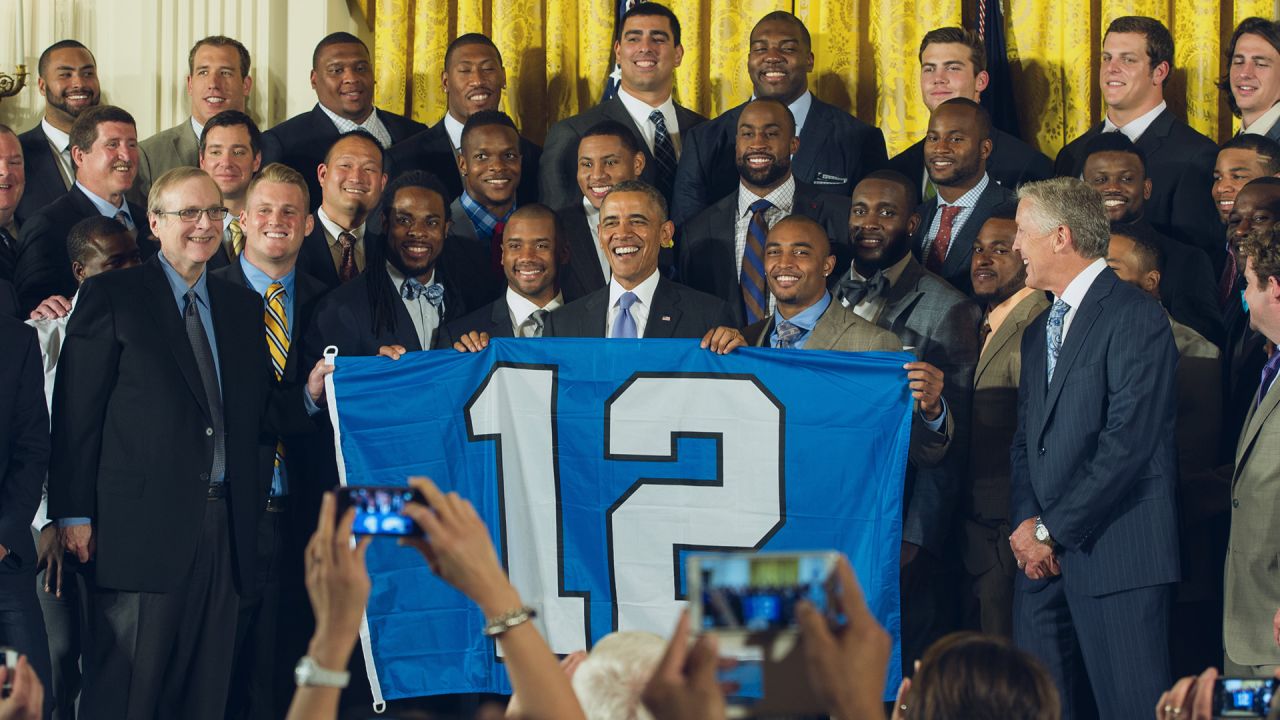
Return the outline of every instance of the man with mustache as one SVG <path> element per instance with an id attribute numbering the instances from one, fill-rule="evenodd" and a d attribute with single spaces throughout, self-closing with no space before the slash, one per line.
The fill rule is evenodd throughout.
<path id="1" fill-rule="evenodd" d="M 641 2 L 627 11 L 615 32 L 614 55 L 622 76 L 617 95 L 579 114 L 556 123 L 548 132 L 539 172 L 540 201 L 554 208 L 562 208 L 577 202 L 579 193 L 575 180 L 575 165 L 578 142 L 587 129 L 606 119 L 622 122 L 640 141 L 645 158 L 642 180 L 659 188 L 666 202 L 670 203 L 683 139 L 694 126 L 706 121 L 704 117 L 674 102 L 673 92 L 675 68 L 681 64 L 684 54 L 679 20 L 669 8 L 657 2 Z"/>
<path id="2" fill-rule="evenodd" d="M 76 292 L 77 285 L 66 250 L 66 238 L 71 227 L 81 219 L 95 215 L 113 218 L 125 225 L 135 237 L 144 259 L 157 250 L 145 221 L 145 209 L 126 201 L 125 195 L 136 177 L 138 156 L 135 122 L 130 114 L 116 106 L 98 106 L 82 112 L 70 130 L 72 153 L 76 166 L 76 179 L 73 188 L 24 224 L 20 240 L 15 272 L 20 308 L 25 314 L 51 295 L 69 297 Z"/>
<path id="3" fill-rule="evenodd" d="M 445 53 L 441 82 L 446 95 L 446 113 L 441 120 L 429 128 L 395 144 L 388 152 L 388 162 L 394 174 L 413 169 L 424 169 L 437 176 L 445 186 L 451 197 L 457 197 L 462 193 L 463 185 L 457 166 L 457 158 L 461 151 L 462 135 L 465 123 L 475 112 L 500 109 L 502 93 L 506 86 L 506 76 L 501 53 L 490 38 L 480 33 L 465 33 L 451 42 Z M 520 140 L 521 176 L 517 197 L 522 204 L 537 200 L 537 177 L 541 148 L 521 135 Z"/>
<path id="4" fill-rule="evenodd" d="M 180 166 L 198 166 L 200 158 L 200 142 L 205 125 L 212 117 L 225 110 L 245 111 L 247 100 L 253 85 L 253 78 L 249 76 L 251 57 L 243 44 L 230 37 L 215 35 L 198 40 L 188 54 L 189 73 L 185 84 L 190 101 L 190 116 L 177 126 L 160 132 L 141 142 L 138 179 L 136 189 L 139 198 L 145 198 L 153 179 L 169 169 Z"/>
<path id="5" fill-rule="evenodd" d="M 1083 179 L 1100 193 L 1110 222 L 1148 225 L 1145 214 L 1153 184 L 1146 174 L 1147 159 L 1144 153 L 1123 134 L 1106 132 L 1087 143 L 1085 161 L 1082 171 Z M 1160 245 L 1165 259 L 1160 286 L 1161 299 L 1174 319 L 1190 327 L 1215 344 L 1222 342 L 1223 332 L 1219 310 L 1213 290 L 1213 270 L 1203 251 L 1168 238 L 1152 228 L 1151 235 Z"/>
<path id="6" fill-rule="evenodd" d="M 768 288 L 764 268 L 764 247 L 769 228 L 788 215 L 800 214 L 820 222 L 831 241 L 837 262 L 847 264 L 851 258 L 847 241 L 848 202 L 844 198 L 823 193 L 819 188 L 794 178 L 791 161 L 799 146 L 792 112 L 778 99 L 760 99 L 748 103 L 736 114 L 736 141 L 737 189 L 697 214 L 681 230 L 678 250 L 678 275 L 684 284 L 727 301 L 735 315 L 735 325 L 750 325 L 770 315 L 775 305 Z"/>
<path id="7" fill-rule="evenodd" d="M 489 255 L 492 273 L 496 279 L 502 276 L 501 259 L 503 237 L 507 221 L 517 205 L 516 192 L 520 183 L 522 169 L 519 136 L 512 119 L 503 112 L 484 110 L 471 115 L 463 129 L 461 149 L 456 165 L 463 182 L 463 193 L 452 202 L 451 213 L 453 219 L 452 232 L 456 237 L 478 244 Z"/>
<path id="8" fill-rule="evenodd" d="M 1012 199 L 1013 191 L 993 181 L 987 170 L 987 162 L 992 151 L 990 114 L 973 100 L 957 97 L 939 104 L 932 113 L 923 149 L 926 171 L 938 195 L 924 202 L 918 212 L 921 216 L 920 235 L 912 251 L 928 270 L 941 276 L 964 294 L 970 290 L 970 262 L 974 240 L 993 208 Z"/>
<path id="9" fill-rule="evenodd" d="M 577 145 L 577 182 L 583 200 L 559 210 L 557 214 L 564 233 L 563 240 L 570 261 L 563 271 L 562 285 L 567 299 L 571 301 L 606 286 L 611 273 L 606 253 L 599 241 L 600 208 L 605 197 L 615 184 L 639 178 L 647 164 L 634 133 L 623 124 L 614 120 L 603 120 L 586 131 Z"/>
<path id="10" fill-rule="evenodd" d="M 46 105 L 44 115 L 40 123 L 19 136 L 27 166 L 27 190 L 16 212 L 17 221 L 21 224 L 68 191 L 74 183 L 75 177 L 69 134 L 76 119 L 87 108 L 100 104 L 100 91 L 96 62 L 91 52 L 80 42 L 68 39 L 56 42 L 44 50 L 39 58 L 37 88 Z"/>
<path id="11" fill-rule="evenodd" d="M 750 32 L 747 70 L 753 89 L 753 99 L 775 99 L 787 106 L 795 120 L 795 135 L 801 141 L 792 161 L 797 180 L 846 198 L 861 176 L 886 164 L 887 155 L 882 131 L 819 99 L 810 92 L 808 80 L 815 64 L 809 29 L 794 15 L 785 11 L 774 11 L 762 17 Z M 677 173 L 675 194 L 672 201 L 672 218 L 679 226 L 734 190 L 735 137 L 744 104 L 729 110 L 688 134 Z"/>
<path id="12" fill-rule="evenodd" d="M 324 157 L 324 152 L 338 136 L 359 130 L 369 133 L 383 149 L 426 129 L 425 125 L 403 116 L 377 108 L 373 105 L 374 75 L 368 47 L 357 36 L 344 32 L 327 34 L 317 45 L 312 55 L 311 86 L 316 92 L 318 102 L 310 111 L 297 115 L 265 132 L 263 136 L 263 163 L 281 162 L 299 171 L 307 180 L 313 211 L 321 203 L 322 191 L 316 172 Z"/>
<path id="13" fill-rule="evenodd" d="M 366 266 L 368 219 L 381 197 L 387 178 L 384 168 L 384 150 L 376 138 L 360 129 L 340 136 L 332 142 L 316 172 L 321 187 L 322 197 L 315 215 L 316 222 L 305 240 L 298 259 L 298 266 L 331 288 L 353 280 Z"/>

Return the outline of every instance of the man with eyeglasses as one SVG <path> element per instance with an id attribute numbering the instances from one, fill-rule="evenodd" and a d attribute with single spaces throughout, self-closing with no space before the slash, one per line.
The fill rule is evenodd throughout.
<path id="1" fill-rule="evenodd" d="M 80 710 L 82 718 L 223 718 L 230 678 L 240 591 L 252 587 L 257 561 L 257 529 L 266 505 L 262 439 L 303 434 L 314 428 L 299 384 L 276 383 L 263 330 L 264 299 L 252 290 L 206 273 L 208 259 L 220 249 L 221 223 L 228 211 L 213 180 L 199 168 L 178 167 L 158 177 L 151 189 L 147 219 L 160 241 L 160 252 L 141 266 L 94 276 L 82 285 L 68 326 L 55 381 L 52 431 L 57 460 L 49 470 L 49 514 L 67 551 L 83 563 L 93 560 L 96 586 L 89 603 L 90 638 Z M 325 368 L 317 362 L 306 381 L 306 395 L 314 405 L 322 399 Z"/>

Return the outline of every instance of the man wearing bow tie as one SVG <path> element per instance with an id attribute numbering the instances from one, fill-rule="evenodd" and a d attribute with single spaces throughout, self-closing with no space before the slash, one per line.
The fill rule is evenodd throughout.
<path id="1" fill-rule="evenodd" d="M 953 415 L 956 432 L 945 459 L 936 468 L 909 463 L 906 487 L 902 563 L 903 661 L 907 669 L 932 641 L 954 628 L 959 610 L 954 589 L 960 575 L 958 559 L 954 556 L 953 521 L 967 459 L 970 398 L 973 374 L 978 354 L 979 308 L 939 276 L 923 268 L 910 252 L 911 240 L 919 225 L 917 184 L 898 172 L 885 170 L 871 173 L 854 188 L 849 224 L 854 260 L 836 286 L 835 296 L 854 313 L 896 334 L 905 348 L 913 349 L 919 359 L 939 369 L 946 379 L 942 397 L 948 413 Z"/>

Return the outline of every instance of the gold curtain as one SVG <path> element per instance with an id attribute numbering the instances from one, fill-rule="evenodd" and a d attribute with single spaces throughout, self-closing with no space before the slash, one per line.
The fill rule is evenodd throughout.
<path id="1" fill-rule="evenodd" d="M 919 90 L 916 52 L 922 35 L 933 27 L 961 24 L 970 2 L 927 0 L 666 0 L 681 19 L 685 57 L 676 74 L 677 100 L 711 117 L 745 100 L 752 90 L 745 71 L 747 37 L 756 19 L 779 7 L 796 13 L 810 29 L 817 63 L 810 84 L 816 95 L 883 129 L 891 155 L 920 138 L 928 122 Z M 612 29 L 615 0 L 351 0 L 354 8 L 373 21 L 378 105 L 433 124 L 444 112 L 445 98 L 439 81 L 448 40 L 464 32 L 483 32 L 501 49 L 509 81 L 502 104 L 528 137 L 540 142 L 550 124 L 597 103 L 612 65 Z M 1145 14 L 1163 21 L 1175 35 L 1175 70 L 1165 96 L 1194 128 L 1218 140 L 1233 132 L 1233 120 L 1214 85 L 1224 67 L 1222 49 L 1236 23 L 1250 15 L 1273 16 L 1273 0 L 1004 0 L 1007 39 L 1023 137 L 1052 157 L 1064 143 L 1100 119 L 1101 105 L 1096 83 L 1096 61 L 1104 29 L 1115 16 Z"/>

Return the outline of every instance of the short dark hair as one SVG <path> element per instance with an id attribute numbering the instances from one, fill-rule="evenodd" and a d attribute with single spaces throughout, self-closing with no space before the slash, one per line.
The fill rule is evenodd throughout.
<path id="1" fill-rule="evenodd" d="M 1251 180 L 1242 187 L 1237 193 L 1237 200 L 1241 193 L 1253 186 L 1280 189 L 1280 178 L 1269 176 L 1261 176 Z M 1278 193 L 1271 205 L 1267 206 L 1270 211 L 1274 213 L 1280 213 L 1280 193 Z"/>
<path id="2" fill-rule="evenodd" d="M 99 105 L 87 108 L 79 115 L 72 126 L 69 136 L 70 145 L 77 148 L 86 153 L 90 151 L 98 136 L 98 126 L 107 122 L 118 122 L 136 126 L 133 116 L 123 109 L 113 105 Z"/>
<path id="3" fill-rule="evenodd" d="M 239 41 L 223 35 L 211 35 L 196 42 L 191 49 L 188 57 L 189 75 L 194 74 L 194 62 L 197 51 L 203 46 L 222 47 L 231 47 L 235 49 L 239 57 L 241 75 L 242 79 L 248 76 L 250 70 L 251 58 L 248 49 Z"/>
<path id="4" fill-rule="evenodd" d="M 1122 133 L 1118 132 L 1100 133 L 1086 143 L 1082 165 L 1092 155 L 1104 152 L 1111 152 L 1126 153 L 1137 157 L 1143 169 L 1145 178 L 1147 163 L 1145 152 Z"/>
<path id="5" fill-rule="evenodd" d="M 1000 203 L 991 210 L 988 219 L 995 219 L 1011 221 L 1016 221 L 1016 213 L 1018 205 L 1017 201 L 1012 199 Z"/>
<path id="6" fill-rule="evenodd" d="M 933 29 L 926 33 L 922 39 L 918 53 L 918 60 L 922 62 L 924 50 L 931 44 L 959 44 L 967 46 L 970 52 L 970 59 L 973 66 L 975 76 L 979 73 L 987 70 L 987 60 L 984 42 L 977 34 L 970 30 L 959 27 L 943 27 Z"/>
<path id="7" fill-rule="evenodd" d="M 1280 172 L 1280 144 L 1264 135 L 1252 133 L 1242 133 L 1231 138 L 1220 146 L 1219 152 L 1230 149 L 1241 149 L 1253 152 L 1260 158 L 1264 160 L 1264 169 L 1268 175 L 1274 175 Z"/>
<path id="8" fill-rule="evenodd" d="M 249 135 L 251 151 L 256 155 L 261 153 L 261 133 L 252 118 L 243 112 L 236 110 L 224 110 L 215 115 L 205 123 L 199 141 L 199 155 L 203 157 L 206 147 L 207 139 L 211 129 L 218 127 L 232 127 L 241 126 L 245 127 Z"/>
<path id="9" fill-rule="evenodd" d="M 331 33 L 320 40 L 313 51 L 312 64 L 312 69 L 316 68 L 321 51 L 326 47 L 339 44 L 359 44 L 368 55 L 368 47 L 359 37 L 347 32 L 340 31 Z"/>
<path id="10" fill-rule="evenodd" d="M 985 107 L 969 98 L 961 97 L 953 97 L 941 103 L 934 110 L 934 114 L 944 107 L 953 106 L 963 107 L 972 111 L 975 115 L 978 124 L 979 140 L 989 140 L 992 136 L 993 127 L 990 113 Z"/>
<path id="11" fill-rule="evenodd" d="M 627 21 L 633 17 L 650 16 L 663 17 L 668 19 L 671 27 L 674 45 L 681 46 L 681 28 L 679 20 L 671 9 L 657 2 L 648 1 L 644 2 L 637 2 L 631 9 L 627 11 L 617 25 L 614 36 L 615 41 L 621 40 L 622 31 Z"/>
<path id="12" fill-rule="evenodd" d="M 1144 272 L 1156 270 L 1163 273 L 1166 259 L 1160 238 L 1156 234 L 1155 230 L 1148 224 L 1144 222 L 1113 222 L 1110 229 L 1111 235 L 1123 236 L 1132 240 L 1135 246 L 1135 252 Z"/>
<path id="13" fill-rule="evenodd" d="M 949 634 L 929 647 L 925 653 L 904 704 L 906 720 L 922 720 L 926 718 L 1016 718 L 1020 720 L 1058 720 L 1061 713 L 1058 693 L 1051 677 L 1040 662 L 1027 652 L 1014 646 L 1008 639 L 971 632 Z"/>
<path id="14" fill-rule="evenodd" d="M 640 152 L 640 147 L 634 133 L 627 126 L 616 120 L 603 120 L 590 127 L 583 135 L 579 142 L 580 147 L 581 140 L 590 137 L 596 137 L 605 136 L 618 138 L 625 149 L 632 155 Z"/>
<path id="15" fill-rule="evenodd" d="M 531 203 L 517 207 L 507 219 L 507 227 L 516 219 L 527 217 L 552 221 L 557 253 L 566 247 L 567 240 L 559 214 L 543 203 Z"/>
<path id="16" fill-rule="evenodd" d="M 1162 82 L 1166 84 L 1174 69 L 1174 42 L 1169 30 L 1160 22 L 1154 18 L 1143 16 L 1121 16 L 1112 21 L 1105 34 L 1118 33 L 1130 33 L 1143 35 L 1146 42 L 1149 64 L 1152 71 L 1162 63 L 1168 63 L 1169 71 Z"/>
<path id="17" fill-rule="evenodd" d="M 66 248 L 69 259 L 73 262 L 84 263 L 90 246 L 95 239 L 121 234 L 129 235 L 129 231 L 123 224 L 116 219 L 94 214 L 75 223 L 68 233 L 66 240 Z"/>
<path id="18" fill-rule="evenodd" d="M 345 140 L 353 138 L 358 138 L 367 141 L 377 148 L 379 157 L 385 172 L 386 166 L 386 162 L 385 149 L 377 138 L 366 130 L 359 128 L 339 135 L 329 144 L 324 156 L 324 164 L 329 164 L 331 155 L 336 145 Z"/>
<path id="19" fill-rule="evenodd" d="M 63 49 L 82 49 L 89 53 L 92 59 L 93 55 L 85 45 L 78 41 L 73 39 L 64 39 L 54 43 L 43 50 L 38 60 L 37 67 L 38 76 L 43 78 L 47 69 L 51 54 L 56 51 Z"/>
<path id="20" fill-rule="evenodd" d="M 465 33 L 450 42 L 445 53 L 443 67 L 447 70 L 450 66 L 452 56 L 455 50 L 464 47 L 472 45 L 482 45 L 493 49 L 500 66 L 504 65 L 501 52 L 491 38 L 481 33 Z"/>
<path id="21" fill-rule="evenodd" d="M 878 180 L 898 184 L 903 188 L 907 201 L 906 212 L 913 212 L 920 203 L 920 188 L 918 182 L 914 182 L 905 175 L 895 170 L 887 169 L 879 169 L 865 175 L 861 180 Z"/>
<path id="22" fill-rule="evenodd" d="M 425 170 L 409 170 L 393 178 L 384 188 L 380 201 L 380 205 L 384 218 L 384 228 L 390 228 L 390 214 L 395 196 L 402 189 L 413 187 L 419 187 L 436 193 L 442 198 L 444 206 L 444 216 L 447 221 L 451 219 L 451 206 L 453 199 L 444 185 L 434 174 Z"/>
<path id="23" fill-rule="evenodd" d="M 802 21 L 795 14 L 782 10 L 777 10 L 769 13 L 762 17 L 753 27 L 752 32 L 762 24 L 766 22 L 772 22 L 777 21 L 790 23 L 799 29 L 800 36 L 805 46 L 812 49 L 812 42 L 810 32 Z"/>
<path id="24" fill-rule="evenodd" d="M 787 104 L 776 98 L 763 98 L 759 97 L 749 101 L 743 108 L 745 111 L 746 105 L 755 104 L 773 104 L 782 109 L 790 123 L 791 134 L 794 138 L 796 135 L 797 124 L 794 114 Z M 741 113 L 739 116 L 739 123 L 741 120 Z"/>
<path id="25" fill-rule="evenodd" d="M 660 222 L 666 222 L 669 218 L 667 201 L 660 191 L 652 185 L 641 180 L 629 180 L 614 184 L 605 197 L 605 201 L 610 196 L 616 193 L 635 192 L 643 193 L 658 206 L 661 217 Z"/>
<path id="26" fill-rule="evenodd" d="M 1236 27 L 1225 50 L 1228 71 L 1216 82 L 1217 87 L 1223 92 L 1229 108 L 1233 115 L 1240 117 L 1241 111 L 1232 92 L 1230 84 L 1230 69 L 1237 44 L 1243 34 L 1253 34 L 1263 38 L 1275 49 L 1280 53 L 1280 24 L 1268 19 L 1254 16 L 1244 19 Z"/>
<path id="27" fill-rule="evenodd" d="M 497 126 L 509 128 L 518 136 L 519 132 L 510 116 L 500 110 L 482 110 L 472 114 L 465 123 L 459 141 L 460 145 L 465 144 L 467 137 L 478 128 L 490 126 Z"/>

